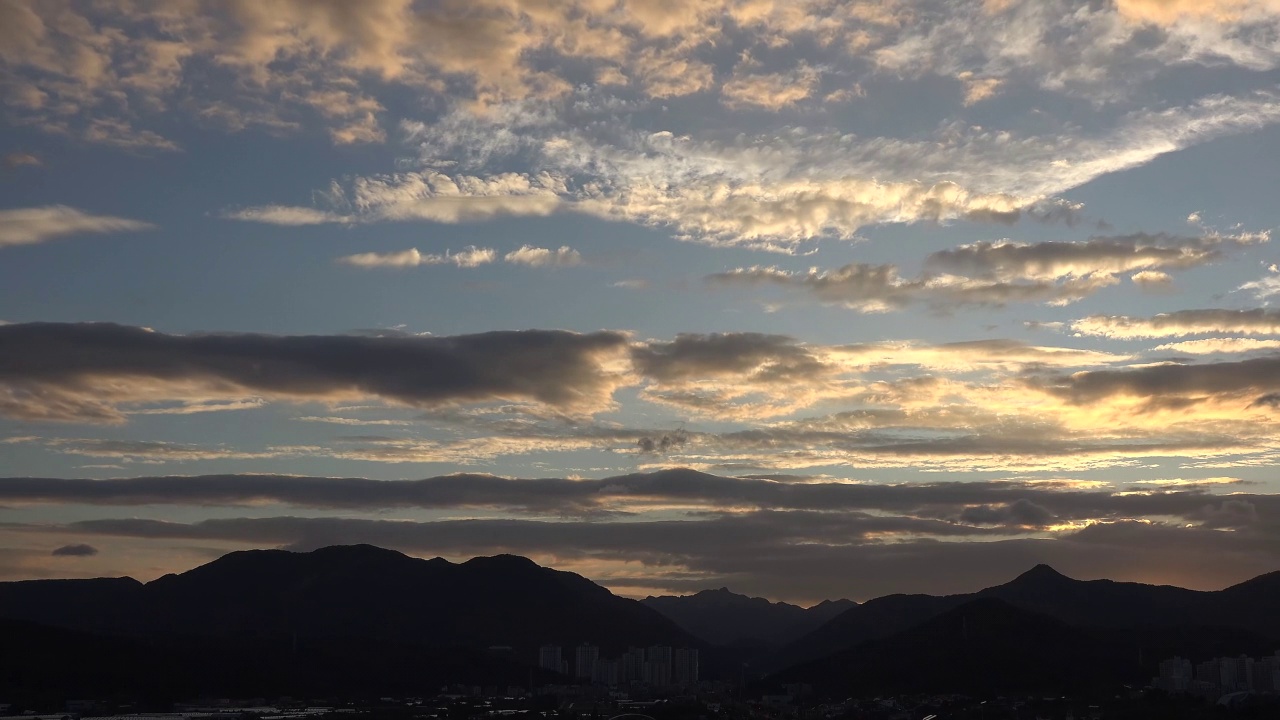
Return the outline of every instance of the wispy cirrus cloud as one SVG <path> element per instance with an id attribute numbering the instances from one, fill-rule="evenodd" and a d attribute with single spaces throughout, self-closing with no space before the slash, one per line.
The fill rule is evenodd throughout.
<path id="1" fill-rule="evenodd" d="M 386 267 L 397 268 L 415 267 L 426 265 L 454 265 L 460 268 L 473 268 L 494 262 L 498 256 L 493 249 L 470 246 L 457 252 L 447 251 L 443 254 L 423 254 L 415 248 L 399 252 L 385 253 L 363 253 L 340 257 L 339 262 L 357 267 L 370 268 Z"/>
<path id="2" fill-rule="evenodd" d="M 78 234 L 127 232 L 154 229 L 153 225 L 142 221 L 105 215 L 94 215 L 68 206 L 54 205 L 41 207 L 0 210 L 0 247 L 41 243 L 56 238 Z"/>
<path id="3" fill-rule="evenodd" d="M 1097 336 L 1125 340 L 1212 334 L 1280 335 L 1280 312 L 1258 308 L 1247 310 L 1215 309 L 1198 309 L 1177 311 L 1144 318 L 1118 315 L 1098 315 L 1082 318 L 1071 323 L 1070 328 L 1075 333 L 1087 336 Z"/>
<path id="4" fill-rule="evenodd" d="M 500 256 L 494 249 L 469 246 L 459 251 L 447 251 L 443 254 L 423 254 L 416 247 L 401 252 L 381 253 L 361 253 L 338 258 L 340 263 L 366 268 L 400 268 L 437 265 L 454 265 L 460 268 L 474 268 L 496 262 Z M 579 252 L 567 246 L 551 249 L 525 245 L 500 257 L 509 264 L 531 267 L 569 267 L 581 265 L 584 261 Z"/>
<path id="5" fill-rule="evenodd" d="M 579 252 L 567 246 L 562 246 L 556 249 L 551 249 L 524 245 L 517 249 L 506 254 L 502 257 L 508 263 L 533 267 L 569 267 L 583 264 L 584 260 Z"/>

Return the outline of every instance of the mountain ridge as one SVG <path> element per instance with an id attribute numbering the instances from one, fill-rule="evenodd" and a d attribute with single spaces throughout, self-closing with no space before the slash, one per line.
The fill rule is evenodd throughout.
<path id="1" fill-rule="evenodd" d="M 1223 589 L 1209 591 L 1104 579 L 1078 581 L 1042 562 L 1008 582 L 972 592 L 949 595 L 886 595 L 850 608 L 807 635 L 782 648 L 767 661 L 765 671 L 774 672 L 820 659 L 871 640 L 883 638 L 919 625 L 971 601 L 986 598 L 1000 599 L 1019 609 L 1039 613 L 1074 626 L 1108 628 L 1171 627 L 1182 625 L 1216 624 L 1280 641 L 1280 618 L 1268 608 L 1280 607 L 1280 570 Z"/>
<path id="2" fill-rule="evenodd" d="M 529 649 L 544 643 L 575 644 L 588 641 L 610 648 L 650 644 L 697 645 L 697 641 L 662 615 L 636 601 L 623 598 L 577 574 L 546 568 L 519 556 L 480 557 L 456 564 L 440 558 L 425 560 L 374 546 L 329 546 L 305 553 L 282 550 L 239 550 L 182 573 L 172 573 L 143 584 L 131 579 L 45 580 L 0 583 L 0 616 L 80 631 L 121 635 L 172 635 L 242 637 L 287 636 L 368 638 L 441 647 L 507 645 Z"/>
<path id="3" fill-rule="evenodd" d="M 788 603 L 735 593 L 725 587 L 680 596 L 670 595 L 645 597 L 641 602 L 659 612 L 693 635 L 711 644 L 729 647 L 776 647 L 798 639 L 855 603 L 848 600 L 827 600 L 808 608 Z"/>

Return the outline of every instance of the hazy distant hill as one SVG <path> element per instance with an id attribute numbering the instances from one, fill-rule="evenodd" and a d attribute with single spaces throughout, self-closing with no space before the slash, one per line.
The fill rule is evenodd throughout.
<path id="1" fill-rule="evenodd" d="M 640 602 L 659 612 L 693 635 L 713 645 L 742 647 L 763 645 L 778 646 L 797 640 L 855 604 L 848 600 L 825 601 L 808 609 L 796 605 L 733 593 L 726 588 L 706 590 L 688 596 L 649 596 Z"/>
<path id="2" fill-rule="evenodd" d="M 1244 652 L 1258 654 L 1269 652 L 1267 642 L 1244 631 L 1220 628 L 1103 628 L 1075 626 L 1044 614 L 1024 610 L 995 597 L 972 598 L 919 625 L 789 669 L 774 679 L 774 683 L 799 682 L 810 683 L 820 692 L 839 696 L 868 693 L 926 692 L 1005 693 L 1021 691 L 1067 693 L 1114 686 L 1121 682 L 1147 682 L 1161 659 L 1180 653 L 1199 658 Z"/>
<path id="3" fill-rule="evenodd" d="M 1005 584 L 974 593 L 946 596 L 910 595 L 889 595 L 852 607 L 808 635 L 783 648 L 771 658 L 770 668 L 777 670 L 813 661 L 879 638 L 884 638 L 922 624 L 968 602 L 985 598 L 998 599 L 1023 610 L 1042 614 L 1072 625 L 1105 628 L 1212 626 L 1238 629 L 1255 636 L 1280 640 L 1280 614 L 1272 610 L 1280 606 L 1280 571 L 1219 591 L 1194 591 L 1176 587 L 1104 580 L 1083 581 L 1068 578 L 1046 565 L 1039 565 Z"/>
<path id="4" fill-rule="evenodd" d="M 127 579 L 0 583 L 0 616 L 84 631 L 145 636 L 168 635 L 253 638 L 339 638 L 388 641 L 436 647 L 485 647 L 505 644 L 530 652 L 539 644 L 591 642 L 610 650 L 632 645 L 689 644 L 696 641 L 666 618 L 636 601 L 619 597 L 579 575 L 540 567 L 528 559 L 512 556 L 481 557 L 457 565 L 442 559 L 423 560 L 373 546 L 336 546 L 305 553 L 270 550 L 234 552 L 200 567 L 143 584 Z"/>

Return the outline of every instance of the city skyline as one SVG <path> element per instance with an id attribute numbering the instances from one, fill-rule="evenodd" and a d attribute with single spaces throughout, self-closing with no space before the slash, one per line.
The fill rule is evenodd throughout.
<path id="1" fill-rule="evenodd" d="M 622 595 L 685 594 L 716 587 L 801 604 L 898 592 L 972 593 L 1045 562 L 1070 576 L 1219 589 L 1280 568 L 1276 414 L 1280 400 L 1280 264 L 1271 235 L 1280 224 L 1280 6 L 1276 2 L 699 0 L 695 2 L 444 0 L 43 3 L 0 2 L 0 125 L 0 580 L 129 575 L 146 581 L 239 549 L 369 543 L 448 560 L 510 552 L 583 575 Z"/>

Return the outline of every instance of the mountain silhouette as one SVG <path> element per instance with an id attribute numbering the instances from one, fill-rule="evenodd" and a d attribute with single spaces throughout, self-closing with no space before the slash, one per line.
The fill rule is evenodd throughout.
<path id="1" fill-rule="evenodd" d="M 1280 572 L 1268 574 L 1220 591 L 1198 591 L 1175 587 L 1106 580 L 1078 580 L 1065 576 L 1047 565 L 1038 565 L 1008 582 L 973 593 L 944 596 L 916 595 L 888 595 L 850 608 L 809 634 L 783 648 L 771 657 L 766 669 L 775 671 L 809 662 L 852 648 L 869 640 L 884 638 L 922 624 L 970 601 L 987 598 L 999 600 L 1021 610 L 1040 614 L 1074 626 L 1121 629 L 1194 627 L 1213 626 L 1242 631 L 1250 636 L 1280 640 L 1280 614 L 1270 610 L 1280 606 Z"/>
<path id="2" fill-rule="evenodd" d="M 726 588 L 704 590 L 689 596 L 649 596 L 640 602 L 656 610 L 693 635 L 713 645 L 738 647 L 779 646 L 800 638 L 855 604 L 850 600 L 825 601 L 810 608 L 734 593 Z"/>
<path id="3" fill-rule="evenodd" d="M 609 650 L 654 644 L 687 645 L 697 641 L 662 615 L 636 601 L 619 597 L 579 575 L 541 567 L 528 559 L 512 556 L 477 558 L 457 564 L 441 559 L 423 560 L 371 545 L 325 547 L 306 554 L 273 549 L 234 552 L 185 573 L 167 575 L 145 584 L 127 578 L 74 581 L 33 581 L 0 583 L 0 617 L 89 632 L 139 636 L 187 636 L 233 638 L 334 638 L 387 641 L 443 648 L 509 646 L 532 653 L 538 645 L 594 643 Z"/>
<path id="4" fill-rule="evenodd" d="M 540 644 L 596 644 L 606 658 L 630 646 L 701 646 L 705 678 L 713 667 L 736 679 L 748 659 L 754 672 L 776 671 L 771 681 L 808 681 L 837 693 L 851 691 L 981 689 L 982 671 L 1002 678 L 1000 690 L 1053 690 L 1150 677 L 1158 660 L 1177 654 L 1200 657 L 1273 653 L 1280 630 L 1280 571 L 1214 592 L 1104 580 L 1077 581 L 1041 564 L 1006 583 L 960 596 L 890 595 L 859 604 L 834 600 L 808 609 L 740 595 L 723 588 L 685 596 L 626 600 L 576 574 L 548 569 L 519 556 L 478 557 L 461 563 L 413 558 L 392 550 L 360 545 L 322 548 L 311 552 L 264 550 L 234 552 L 194 569 L 144 583 L 128 578 L 0 582 L 0 637 L 21 652 L 0 654 L 0 697 L 144 696 L 163 686 L 172 697 L 337 693 L 363 696 L 437 689 L 442 682 L 525 683 L 553 679 L 555 674 L 532 670 Z M 716 649 L 701 641 L 741 645 L 801 635 L 805 626 L 817 628 L 773 653 L 765 664 L 759 647 Z"/>
<path id="5" fill-rule="evenodd" d="M 1114 629 L 1075 626 L 1042 613 L 1028 611 L 996 597 L 974 597 L 916 626 L 789 669 L 771 680 L 776 686 L 795 681 L 812 684 L 820 693 L 839 696 L 881 693 L 958 692 L 976 695 L 1025 692 L 1076 693 L 1116 687 L 1123 682 L 1147 683 L 1160 660 L 1178 653 L 1209 657 L 1243 652 L 1266 653 L 1267 642 L 1244 631 L 1220 628 L 1182 628 L 1174 630 L 1151 628 Z"/>

